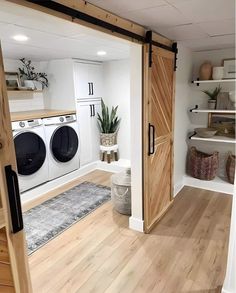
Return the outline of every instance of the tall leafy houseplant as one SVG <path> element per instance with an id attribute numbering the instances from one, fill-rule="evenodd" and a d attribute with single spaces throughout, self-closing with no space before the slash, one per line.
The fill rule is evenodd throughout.
<path id="1" fill-rule="evenodd" d="M 216 107 L 217 96 L 218 96 L 221 91 L 221 87 L 220 86 L 216 87 L 213 91 L 206 90 L 202 91 L 209 97 L 208 104 L 208 108 L 211 109 L 215 109 Z"/>
<path id="2" fill-rule="evenodd" d="M 25 86 L 28 86 L 34 89 L 42 89 L 40 88 L 48 87 L 48 82 L 47 75 L 46 73 L 36 72 L 35 73 L 35 69 L 32 65 L 31 59 L 27 61 L 25 58 L 21 58 L 20 60 L 22 64 L 22 68 L 19 68 L 20 75 L 21 79 L 23 76 L 24 80 Z"/>
<path id="3" fill-rule="evenodd" d="M 101 144 L 106 146 L 110 146 L 116 144 L 116 140 L 118 128 L 119 128 L 120 120 L 117 115 L 118 106 L 114 107 L 113 106 L 110 112 L 109 109 L 105 104 L 103 100 L 101 102 L 102 109 L 101 116 L 98 112 L 97 114 L 98 118 L 98 122 L 101 134 Z"/>

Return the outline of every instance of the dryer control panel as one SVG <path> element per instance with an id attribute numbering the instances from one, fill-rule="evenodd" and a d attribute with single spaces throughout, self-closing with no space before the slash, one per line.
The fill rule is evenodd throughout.
<path id="1" fill-rule="evenodd" d="M 40 119 L 32 119 L 34 120 L 30 120 L 18 121 L 12 122 L 12 128 L 13 132 L 15 130 L 19 130 L 32 128 L 42 125 L 42 120 Z"/>

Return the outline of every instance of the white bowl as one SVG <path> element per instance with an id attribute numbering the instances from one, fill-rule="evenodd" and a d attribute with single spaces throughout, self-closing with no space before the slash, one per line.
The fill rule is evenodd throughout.
<path id="1" fill-rule="evenodd" d="M 213 128 L 196 128 L 195 131 L 199 137 L 207 138 L 211 138 L 212 137 L 217 133 L 217 130 Z"/>

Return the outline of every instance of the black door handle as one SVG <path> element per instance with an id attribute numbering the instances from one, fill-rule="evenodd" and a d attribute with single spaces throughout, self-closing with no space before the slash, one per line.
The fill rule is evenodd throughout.
<path id="1" fill-rule="evenodd" d="M 95 116 L 95 105 L 93 103 L 92 108 L 93 106 L 93 116 Z"/>
<path id="2" fill-rule="evenodd" d="M 94 82 L 91 83 L 92 93 L 91 92 L 92 96 L 94 94 L 93 83 Z"/>
<path id="3" fill-rule="evenodd" d="M 92 83 L 88 82 L 89 87 L 89 91 L 88 95 L 91 95 L 91 84 Z"/>
<path id="4" fill-rule="evenodd" d="M 89 105 L 90 107 L 90 117 L 93 117 L 93 107 L 92 106 L 94 105 Z"/>
<path id="5" fill-rule="evenodd" d="M 155 129 L 154 125 L 153 125 L 149 123 L 148 132 L 148 154 L 149 156 L 153 154 L 154 154 L 155 150 Z M 151 137 L 151 133 L 152 131 L 152 135 Z M 152 144 L 151 142 L 152 139 Z"/>
<path id="6" fill-rule="evenodd" d="M 11 216 L 12 228 L 12 233 L 16 233 L 22 230 L 23 228 L 23 222 L 21 204 L 19 188 L 18 182 L 18 178 L 16 172 L 12 169 L 11 165 L 9 165 L 5 167 L 5 173 L 7 185 L 9 203 Z"/>

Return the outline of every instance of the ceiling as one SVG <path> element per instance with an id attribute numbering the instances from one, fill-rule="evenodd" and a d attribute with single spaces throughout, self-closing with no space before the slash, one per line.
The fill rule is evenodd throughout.
<path id="1" fill-rule="evenodd" d="M 127 0 L 89 0 L 89 2 L 123 17 L 131 20 L 155 31 L 173 40 L 180 42 L 185 46 L 190 48 L 194 51 L 208 50 L 224 48 L 231 48 L 235 46 L 235 0 Z"/>
<path id="2" fill-rule="evenodd" d="M 114 37 L 61 19 L 27 8 L 15 4 L 0 0 L 0 38 L 2 45 L 3 55 L 5 58 L 18 59 L 24 57 L 36 61 L 43 61 L 52 59 L 73 58 L 78 58 L 92 60 L 103 61 L 129 58 L 130 43 L 126 41 Z M 25 42 L 17 42 L 11 38 L 19 33 L 28 36 L 29 40 Z M 107 51 L 106 56 L 97 56 L 97 51 Z"/>

